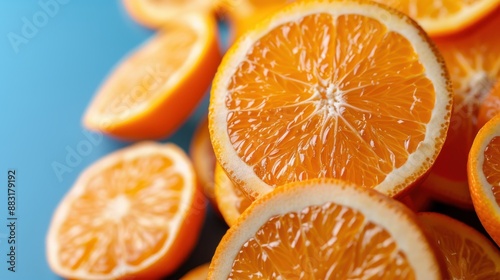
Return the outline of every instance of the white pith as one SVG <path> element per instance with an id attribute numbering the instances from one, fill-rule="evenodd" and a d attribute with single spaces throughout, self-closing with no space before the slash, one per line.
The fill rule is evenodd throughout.
<path id="1" fill-rule="evenodd" d="M 360 212 L 365 216 L 367 222 L 372 222 L 388 231 L 401 251 L 405 254 L 410 265 L 414 268 L 416 279 L 428 280 L 433 279 L 440 279 L 440 273 L 431 249 L 422 231 L 415 222 L 410 221 L 411 217 L 400 209 L 388 204 L 386 198 L 381 198 L 379 194 L 363 192 L 356 188 L 347 186 L 334 180 L 326 180 L 319 182 L 313 182 L 299 188 L 288 188 L 287 192 L 271 193 L 263 197 L 261 203 L 256 207 L 244 213 L 235 226 L 231 227 L 217 249 L 212 262 L 212 279 L 226 279 L 232 268 L 233 262 L 244 243 L 254 236 L 258 229 L 272 217 L 278 215 L 282 215 L 292 212 L 299 212 L 308 206 L 322 205 L 328 202 L 347 207 Z"/>

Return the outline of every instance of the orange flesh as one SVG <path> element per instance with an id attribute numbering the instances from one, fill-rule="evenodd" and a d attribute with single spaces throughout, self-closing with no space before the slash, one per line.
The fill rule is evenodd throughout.
<path id="1" fill-rule="evenodd" d="M 231 183 L 235 196 L 235 206 L 239 213 L 243 213 L 250 205 L 252 202 L 246 195 L 243 191 L 240 190 L 240 188 Z"/>
<path id="2" fill-rule="evenodd" d="M 481 2 L 477 0 L 442 0 L 438 1 L 434 0 L 375 0 L 375 1 L 395 8 L 409 15 L 414 18 L 423 18 L 434 19 L 443 18 L 459 13 L 476 2 Z"/>
<path id="3" fill-rule="evenodd" d="M 122 264 L 132 265 L 138 265 L 158 252 L 169 237 L 169 232 L 164 228 L 178 211 L 178 202 L 182 193 L 184 182 L 182 177 L 171 170 L 173 163 L 170 159 L 158 155 L 154 156 L 149 156 L 125 160 L 99 172 L 98 176 L 90 178 L 86 187 L 85 194 L 77 198 L 69 208 L 68 218 L 63 222 L 58 233 L 60 262 L 63 266 L 73 270 L 84 269 L 92 273 L 111 273 L 115 267 Z"/>
<path id="4" fill-rule="evenodd" d="M 500 272 L 496 272 L 496 265 L 478 242 L 475 241 L 473 237 L 468 237 L 463 230 L 458 227 L 449 224 L 437 219 L 425 218 L 420 219 L 425 225 L 431 238 L 436 241 L 440 251 L 442 252 L 451 279 L 472 279 L 483 280 L 500 279 Z"/>
<path id="5" fill-rule="evenodd" d="M 441 40 L 435 40 L 444 57 L 450 73 L 454 89 L 454 108 L 446 141 L 433 169 L 436 174 L 451 180 L 467 182 L 467 176 L 466 168 L 468 154 L 477 131 L 477 119 L 480 107 L 495 83 L 500 77 L 500 38 L 497 34 L 500 23 L 500 12 L 498 11 L 492 19 L 470 32 L 451 39 Z"/>
<path id="6" fill-rule="evenodd" d="M 229 112 L 227 117 L 229 137 L 240 158 L 266 183 L 273 186 L 314 178 L 341 178 L 365 187 L 374 187 L 384 180 L 387 174 L 405 163 L 424 138 L 434 105 L 435 93 L 432 83 L 426 78 L 424 69 L 410 43 L 403 36 L 391 31 L 373 19 L 358 15 L 342 15 L 337 17 L 327 14 L 315 14 L 279 26 L 257 41 L 247 55 L 247 60 L 239 65 L 228 87 L 229 94 L 225 102 Z"/>
<path id="7" fill-rule="evenodd" d="M 187 59 L 190 53 L 191 48 L 196 45 L 197 35 L 195 31 L 186 26 L 179 25 L 171 28 L 165 27 L 162 34 L 155 37 L 153 42 L 148 42 L 148 47 L 128 59 L 109 80 L 102 89 L 105 93 L 97 104 L 97 109 L 100 114 L 115 116 L 119 116 L 119 118 L 126 118 L 135 113 L 148 109 L 155 100 L 162 97 L 165 93 L 163 89 L 164 85 L 171 79 L 172 74 L 177 72 Z"/>
<path id="8" fill-rule="evenodd" d="M 489 184 L 492 186 L 492 191 L 496 201 L 497 205 L 500 206 L 500 137 L 496 135 L 490 142 L 486 148 L 484 152 L 484 156 L 483 171 Z"/>
<path id="9" fill-rule="evenodd" d="M 478 124 L 477 128 L 479 129 L 488 121 L 493 118 L 496 114 L 500 113 L 500 82 L 497 82 L 496 86 L 494 88 L 490 93 L 481 106 L 479 111 L 478 120 Z"/>
<path id="10" fill-rule="evenodd" d="M 399 250 L 394 240 L 386 230 L 371 222 L 365 221 L 364 216 L 351 208 L 330 203 L 322 205 L 306 207 L 300 213 L 292 212 L 271 218 L 259 229 L 255 235 L 244 244 L 235 259 L 228 279 L 247 279 L 251 278 L 278 279 L 345 279 L 415 279 L 415 275 L 404 253 Z"/>

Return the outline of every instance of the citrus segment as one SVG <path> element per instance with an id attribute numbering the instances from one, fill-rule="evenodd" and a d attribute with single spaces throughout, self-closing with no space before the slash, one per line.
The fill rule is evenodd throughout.
<path id="1" fill-rule="evenodd" d="M 500 6 L 499 0 L 443 0 L 439 1 L 431 0 L 374 0 L 393 7 L 405 13 L 414 19 L 432 36 L 447 35 L 459 32 L 473 25 L 478 22 Z"/>
<path id="2" fill-rule="evenodd" d="M 401 204 L 373 190 L 355 187 L 335 180 L 299 182 L 281 187 L 255 201 L 242 215 L 234 226 L 230 228 L 217 248 L 211 265 L 208 279 L 248 279 L 252 278 L 275 279 L 279 278 L 314 279 L 441 279 L 440 269 L 432 248 L 416 222 L 416 217 Z"/>
<path id="3" fill-rule="evenodd" d="M 468 173 L 469 185 L 473 204 L 477 214 L 483 226 L 495 242 L 500 246 L 500 115 L 496 115 L 493 119 L 486 123 L 478 133 L 471 148 L 468 161 Z"/>
<path id="4" fill-rule="evenodd" d="M 419 220 L 435 242 L 444 257 L 447 269 L 451 279 L 474 279 L 481 280 L 500 279 L 500 252 L 497 247 L 481 234 L 474 229 L 460 222 L 442 214 L 434 213 L 418 213 Z"/>
<path id="5" fill-rule="evenodd" d="M 398 194 L 417 181 L 431 166 L 444 141 L 451 109 L 451 92 L 444 65 L 425 35 L 412 21 L 403 15 L 370 2 L 338 1 L 310 1 L 291 4 L 237 41 L 226 55 L 214 80 L 209 113 L 212 141 L 218 161 L 232 180 L 252 196 L 258 196 L 288 182 L 327 177 L 340 178 L 364 187 L 374 188 L 389 195 Z"/>
<path id="6" fill-rule="evenodd" d="M 74 279 L 110 279 L 136 276 L 142 278 L 160 277 L 174 271 L 188 255 L 196 242 L 204 217 L 204 201 L 197 191 L 195 176 L 188 158 L 180 149 L 172 144 L 162 145 L 151 143 L 141 143 L 111 154 L 100 160 L 85 170 L 55 211 L 47 238 L 47 254 L 50 266 L 58 274 L 64 277 Z"/>
<path id="7" fill-rule="evenodd" d="M 250 198 L 234 184 L 231 181 L 220 166 L 221 165 L 216 165 L 215 170 L 215 195 L 217 203 L 218 208 L 227 224 L 230 226 L 234 225 L 239 216 L 246 210 L 253 200 L 254 199 Z"/>
<path id="8" fill-rule="evenodd" d="M 216 22 L 211 18 L 198 15 L 192 15 L 185 17 L 179 17 L 165 25 L 160 32 L 129 56 L 116 68 L 99 90 L 90 105 L 84 117 L 84 125 L 90 129 L 104 132 L 120 138 L 130 139 L 161 138 L 173 132 L 189 115 L 202 98 L 209 85 L 218 65 L 220 57 L 216 36 Z"/>
<path id="9" fill-rule="evenodd" d="M 496 35 L 500 24 L 500 9 L 494 15 L 473 30 L 465 34 L 435 40 L 445 59 L 454 86 L 454 106 L 450 126 L 445 144 L 427 180 L 422 185 L 437 199 L 463 207 L 473 207 L 468 189 L 466 168 L 468 154 L 477 131 L 479 109 L 495 83 L 500 79 L 500 37 Z"/>

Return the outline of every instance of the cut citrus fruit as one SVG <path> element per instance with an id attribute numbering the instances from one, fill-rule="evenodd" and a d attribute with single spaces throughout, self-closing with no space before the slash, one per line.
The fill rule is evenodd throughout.
<path id="1" fill-rule="evenodd" d="M 202 98 L 209 85 L 218 65 L 220 58 L 216 35 L 216 22 L 211 18 L 198 15 L 193 15 L 185 17 L 179 17 L 165 25 L 163 30 L 128 57 L 117 67 L 100 89 L 85 114 L 84 123 L 89 129 L 101 131 L 120 138 L 129 139 L 149 139 L 165 137 L 182 124 Z"/>
<path id="2" fill-rule="evenodd" d="M 220 166 L 221 165 L 216 165 L 215 170 L 215 195 L 218 208 L 227 224 L 230 226 L 234 225 L 239 216 L 243 213 L 246 208 L 252 203 L 253 199 L 246 196 L 244 192 L 240 190 L 240 188 L 233 184 L 227 176 L 224 171 Z"/>
<path id="3" fill-rule="evenodd" d="M 129 15 L 142 25 L 151 28 L 160 28 L 167 23 L 183 15 L 193 13 L 199 13 L 207 15 L 210 15 L 215 8 L 220 0 L 123 0 L 123 3 Z"/>
<path id="4" fill-rule="evenodd" d="M 423 31 L 405 15 L 372 2 L 345 1 L 310 1 L 292 3 L 239 39 L 226 54 L 213 82 L 209 114 L 211 138 L 217 159 L 232 181 L 253 197 L 257 197 L 285 183 L 316 178 L 339 178 L 363 187 L 373 188 L 387 195 L 400 194 L 419 181 L 432 165 L 444 142 L 451 112 L 452 95 L 450 82 L 443 61 Z"/>
<path id="5" fill-rule="evenodd" d="M 444 39 L 436 40 L 437 45 L 444 57 L 453 83 L 455 93 L 454 98 L 454 106 L 450 126 L 445 144 L 427 180 L 423 183 L 423 187 L 435 198 L 446 203 L 450 203 L 460 207 L 473 208 L 467 184 L 467 157 L 477 131 L 477 120 L 479 108 L 495 83 L 500 80 L 500 36 L 497 35 L 500 24 L 500 8 L 497 12 L 468 33 Z"/>
<path id="6" fill-rule="evenodd" d="M 479 218 L 483 226 L 495 242 L 500 246 L 500 115 L 496 115 L 493 119 L 486 123 L 478 133 L 471 148 L 468 161 L 468 177 L 470 190 L 474 207 Z"/>
<path id="7" fill-rule="evenodd" d="M 52 270 L 62 277 L 73 279 L 119 279 L 136 277 L 140 279 L 158 278 L 174 271 L 186 258 L 196 243 L 202 225 L 205 212 L 205 201 L 196 186 L 196 178 L 190 162 L 182 150 L 173 144 L 139 143 L 106 156 L 85 170 L 59 205 L 53 216 L 47 237 L 47 258 Z"/>
<path id="8" fill-rule="evenodd" d="M 199 266 L 190 271 L 179 280 L 206 280 L 207 278 L 208 273 L 209 269 L 209 263 L 207 263 Z"/>
<path id="9" fill-rule="evenodd" d="M 343 182 L 331 179 L 322 179 L 303 182 L 292 183 L 279 188 L 255 201 L 242 215 L 234 226 L 229 229 L 218 246 L 211 263 L 208 279 L 407 279 L 441 279 L 442 273 L 433 248 L 417 223 L 415 214 L 398 202 L 373 190 L 349 185 Z"/>
<path id="10" fill-rule="evenodd" d="M 254 0 L 241 0 L 235 5 L 227 5 L 228 15 L 231 25 L 231 41 L 233 41 L 252 28 L 266 17 L 277 11 L 289 3 L 294 2 L 290 0 L 276 0 L 272 1 Z"/>
<path id="11" fill-rule="evenodd" d="M 391 6 L 405 13 L 417 21 L 426 31 L 431 36 L 447 35 L 459 32 L 473 25 L 478 22 L 500 6 L 499 0 L 443 0 L 439 1 L 431 0 L 373 0 Z"/>
<path id="12" fill-rule="evenodd" d="M 500 252 L 496 246 L 484 236 L 474 229 L 463 223 L 444 215 L 436 213 L 424 213 L 418 213 L 418 219 L 439 248 L 444 258 L 450 279 L 472 279 L 483 280 L 500 279 Z"/>
<path id="13" fill-rule="evenodd" d="M 500 113 L 500 79 L 496 85 L 488 95 L 484 101 L 480 106 L 477 123 L 478 130 L 487 122 L 491 119 L 497 114 Z"/>
<path id="14" fill-rule="evenodd" d="M 197 177 L 199 182 L 206 197 L 216 206 L 215 200 L 214 181 L 214 174 L 216 161 L 210 139 L 207 120 L 205 117 L 198 125 L 194 133 L 190 146 L 190 154 L 193 161 L 193 166 L 198 176 Z"/>

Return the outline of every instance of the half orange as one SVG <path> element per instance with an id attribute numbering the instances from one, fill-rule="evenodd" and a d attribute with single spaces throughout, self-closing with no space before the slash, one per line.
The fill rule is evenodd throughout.
<path id="1" fill-rule="evenodd" d="M 495 245 L 479 232 L 465 224 L 442 214 L 427 212 L 429 213 L 419 213 L 418 218 L 421 223 L 443 255 L 450 278 L 451 279 L 468 279 L 485 280 L 500 279 L 500 252 Z"/>
<path id="2" fill-rule="evenodd" d="M 101 131 L 116 137 L 130 140 L 163 138 L 168 135 L 180 126 L 195 108 L 204 95 L 212 79 L 220 60 L 220 54 L 217 41 L 217 29 L 215 21 L 212 17 L 197 15 L 180 16 L 166 23 L 160 32 L 125 59 L 113 72 L 99 90 L 88 108 L 83 119 L 84 125 L 91 130 Z"/>
<path id="3" fill-rule="evenodd" d="M 467 167 L 470 191 L 474 208 L 481 222 L 486 230 L 495 242 L 500 246 L 500 114 L 489 120 L 478 133 L 475 139 L 469 154 L 468 165 Z"/>
<path id="4" fill-rule="evenodd" d="M 216 157 L 230 179 L 252 197 L 258 197 L 285 183 L 316 178 L 337 178 L 390 195 L 398 195 L 417 183 L 431 167 L 444 142 L 451 113 L 452 94 L 450 81 L 442 59 L 424 32 L 409 18 L 401 13 L 372 2 L 356 1 L 305 1 L 289 5 L 238 40 L 226 54 L 213 82 L 209 113 L 209 126 Z"/>
<path id="5" fill-rule="evenodd" d="M 62 277 L 73 279 L 148 279 L 159 278 L 173 272 L 186 259 L 196 243 L 203 222 L 205 211 L 205 200 L 197 188 L 195 175 L 189 160 L 183 151 L 173 144 L 140 143 L 108 155 L 85 170 L 59 205 L 54 213 L 47 237 L 46 249 L 48 262 L 52 270 Z"/>
<path id="6" fill-rule="evenodd" d="M 306 182 L 298 182 L 283 186 L 255 201 L 228 231 L 218 246 L 211 263 L 208 279 L 398 279 L 442 279 L 442 271 L 433 249 L 417 222 L 415 214 L 398 202 L 373 190 L 354 186 L 335 180 L 315 180 Z"/>
<path id="7" fill-rule="evenodd" d="M 500 8 L 493 15 L 466 33 L 434 40 L 444 57 L 453 83 L 454 91 L 454 106 L 446 141 L 442 150 L 428 178 L 423 184 L 423 188 L 429 192 L 433 197 L 441 201 L 465 208 L 473 208 L 467 182 L 467 158 L 473 141 L 478 129 L 478 119 L 479 109 L 492 89 L 494 85 L 500 81 L 500 36 L 498 36 L 498 28 L 500 24 Z"/>

